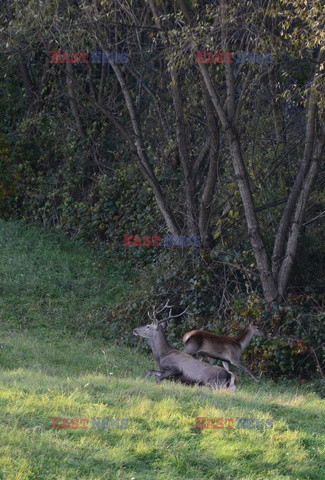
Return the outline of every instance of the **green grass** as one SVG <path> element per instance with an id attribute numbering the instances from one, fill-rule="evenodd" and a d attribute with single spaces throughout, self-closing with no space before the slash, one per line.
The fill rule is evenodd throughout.
<path id="1" fill-rule="evenodd" d="M 125 261 L 117 263 L 114 258 L 108 259 L 108 255 L 99 256 L 94 251 L 51 230 L 32 227 L 20 222 L 5 223 L 0 221 L 0 252 L 1 257 L 0 270 L 0 306 L 3 321 L 7 324 L 26 329 L 52 329 L 95 330 L 98 323 L 103 322 L 103 311 L 106 307 L 124 299 L 129 295 L 132 284 L 133 271 Z"/>
<path id="2" fill-rule="evenodd" d="M 258 385 L 242 374 L 237 393 L 213 392 L 206 388 L 183 386 L 167 381 L 157 386 L 153 380 L 141 380 L 142 373 L 154 366 L 153 356 L 82 333 L 77 326 L 85 314 L 97 316 L 101 310 L 127 297 L 132 289 L 130 266 L 106 257 L 50 231 L 27 226 L 21 222 L 0 223 L 0 422 L 0 479 L 87 479 L 170 480 L 229 479 L 250 480 L 275 479 L 280 480 L 323 479 L 325 475 L 321 454 L 324 447 L 324 403 L 313 390 L 313 385 L 265 381 Z M 262 419 L 273 418 L 275 428 L 267 430 L 199 430 L 195 428 L 198 416 L 216 419 L 242 417 Z M 55 430 L 51 429 L 51 417 L 128 419 L 128 429 L 95 430 L 91 429 Z"/>

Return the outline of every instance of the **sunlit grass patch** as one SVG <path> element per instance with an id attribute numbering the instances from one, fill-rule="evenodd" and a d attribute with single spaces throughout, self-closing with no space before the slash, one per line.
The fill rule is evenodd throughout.
<path id="1" fill-rule="evenodd" d="M 128 293 L 129 283 L 127 272 L 120 266 L 107 267 L 105 274 L 92 266 L 99 262 L 95 253 L 58 236 L 35 229 L 22 228 L 18 225 L 0 222 L 0 341 L 0 452 L 0 479 L 19 480 L 49 479 L 86 480 L 113 479 L 134 480 L 230 480 L 320 480 L 324 478 L 322 451 L 324 443 L 324 401 L 307 385 L 302 387 L 296 383 L 264 381 L 259 385 L 242 375 L 235 395 L 224 391 L 212 391 L 206 387 L 187 386 L 168 381 L 158 385 L 153 378 L 142 380 L 142 375 L 156 364 L 153 357 L 123 346 L 71 330 L 71 325 L 77 324 L 85 313 Z M 259 419 L 273 418 L 273 429 L 196 429 L 197 417 L 232 419 L 239 417 Z M 51 417 L 87 419 L 88 428 L 53 430 Z M 104 419 L 128 419 L 128 428 L 92 429 L 92 417 Z"/>

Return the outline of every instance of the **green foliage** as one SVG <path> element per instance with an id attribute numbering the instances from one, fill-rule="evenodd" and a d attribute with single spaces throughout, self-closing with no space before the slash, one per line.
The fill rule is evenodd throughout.
<path id="1" fill-rule="evenodd" d="M 266 374 L 275 377 L 281 376 L 292 377 L 299 377 L 305 381 L 316 374 L 321 375 L 325 359 L 324 340 L 324 329 L 325 313 L 318 308 L 307 304 L 314 302 L 314 298 L 304 299 L 303 307 L 291 304 L 283 305 L 264 322 L 264 329 L 267 334 L 267 338 L 257 339 L 247 348 L 242 357 L 254 368 Z"/>
<path id="2" fill-rule="evenodd" d="M 10 204 L 14 203 L 15 193 L 18 173 L 17 172 L 11 158 L 9 156 L 9 149 L 7 145 L 3 136 L 0 139 L 0 215 L 3 217 L 7 216 L 10 211 Z"/>

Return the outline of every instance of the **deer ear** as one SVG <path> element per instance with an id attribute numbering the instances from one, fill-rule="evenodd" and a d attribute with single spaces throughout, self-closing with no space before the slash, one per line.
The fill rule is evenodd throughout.
<path id="1" fill-rule="evenodd" d="M 164 331 L 166 327 L 167 322 L 165 321 L 161 322 L 160 322 L 158 326 L 159 326 L 160 330 Z"/>

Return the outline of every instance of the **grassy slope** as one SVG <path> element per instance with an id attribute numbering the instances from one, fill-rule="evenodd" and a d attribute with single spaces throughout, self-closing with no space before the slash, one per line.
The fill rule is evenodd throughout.
<path id="1" fill-rule="evenodd" d="M 0 340 L 1 344 L 0 355 L 0 479 L 134 479 L 138 480 L 211 479 L 320 479 L 325 477 L 320 455 L 324 431 L 324 404 L 309 387 L 266 381 L 259 385 L 242 375 L 236 396 L 223 392 L 212 392 L 204 388 L 182 386 L 167 381 L 161 385 L 140 378 L 146 369 L 154 366 L 152 358 L 131 349 L 111 345 L 100 339 L 71 333 L 71 328 L 93 313 L 95 319 L 102 306 L 106 307 L 128 295 L 132 286 L 128 279 L 130 271 L 127 265 L 111 263 L 83 247 L 48 231 L 25 226 L 21 223 L 0 223 Z M 274 428 L 269 430 L 195 430 L 196 416 L 212 418 L 274 418 Z M 125 430 L 51 430 L 52 416 L 67 418 L 128 418 L 129 428 Z M 97 268 L 98 262 L 107 264 L 103 270 Z"/>

